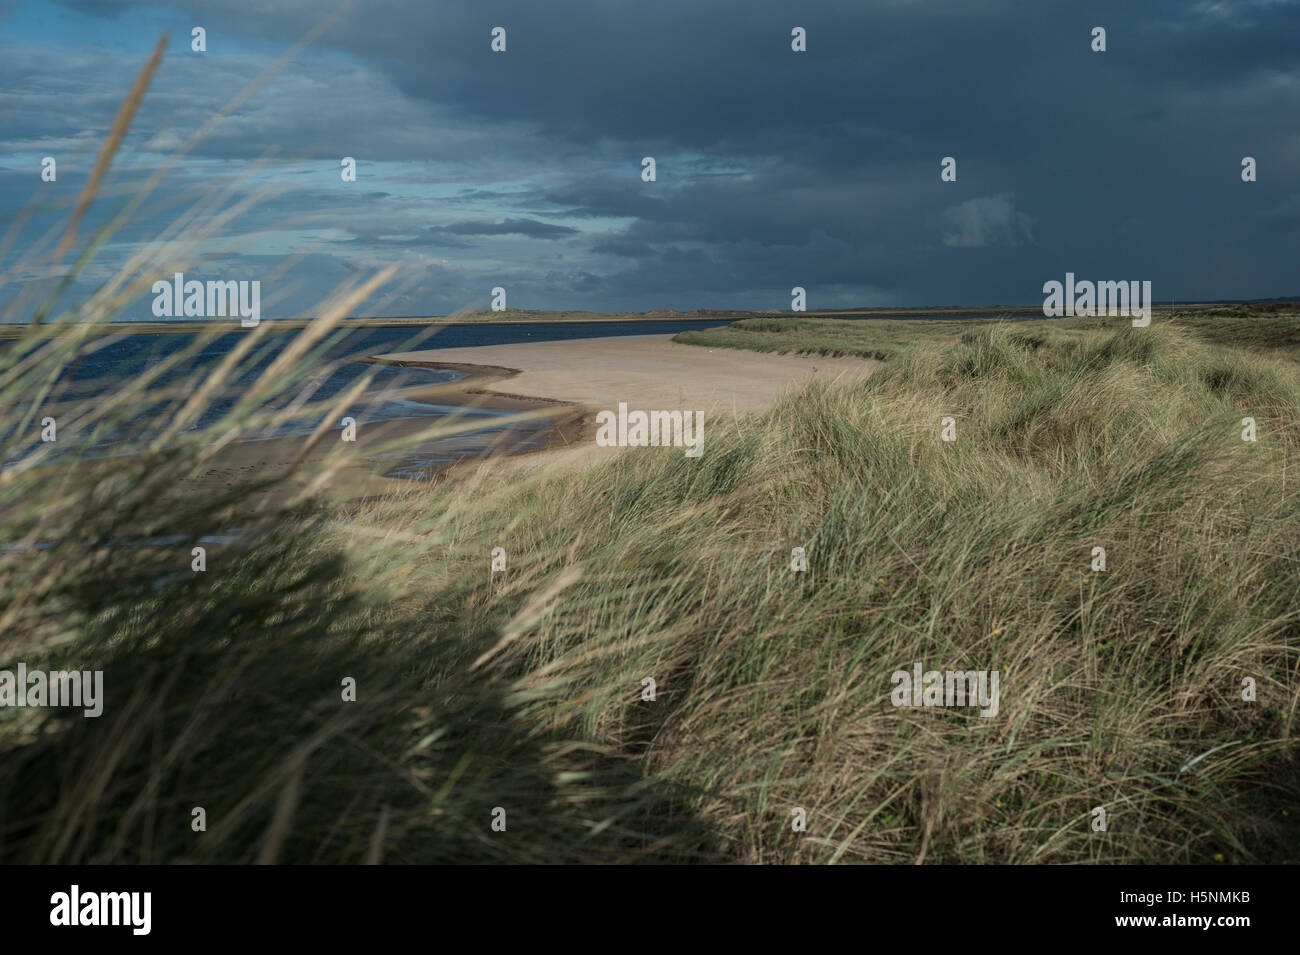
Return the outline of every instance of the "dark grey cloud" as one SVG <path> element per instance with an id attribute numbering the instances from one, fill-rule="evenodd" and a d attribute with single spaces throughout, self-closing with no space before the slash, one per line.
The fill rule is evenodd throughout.
<path id="1" fill-rule="evenodd" d="M 1300 4 L 1289 0 L 1103 0 L 1087 4 L 1049 0 L 890 0 L 869 4 L 845 0 L 612 3 L 607 0 L 499 1 L 366 0 L 230 116 L 178 168 L 174 197 L 223 188 L 261 159 L 269 165 L 254 183 L 292 184 L 227 231 L 298 254 L 322 284 L 347 269 L 400 256 L 414 272 L 402 313 L 458 307 L 503 283 L 523 307 L 782 307 L 793 284 L 808 287 L 810 305 L 1034 301 L 1044 281 L 1068 271 L 1111 278 L 1151 278 L 1159 297 L 1206 298 L 1297 294 L 1292 250 L 1300 228 L 1300 156 L 1293 127 L 1300 72 Z M 140 25 L 140 47 L 147 47 L 145 10 L 175 20 L 176 39 L 122 158 L 143 172 L 222 106 L 230 95 L 338 5 L 331 0 L 177 0 L 154 3 L 77 0 L 63 5 L 90 24 Z M 29 36 L 0 60 L 5 98 L 0 153 L 92 155 L 141 56 Z M 208 29 L 208 54 L 190 54 L 184 41 L 189 22 Z M 0 174 L 0 202 L 8 213 L 27 187 Z M 338 181 L 338 159 L 356 156 L 360 180 L 351 189 Z M 807 28 L 809 52 L 790 52 L 790 28 Z M 1259 182 L 1241 183 L 1240 160 L 1259 159 Z M 957 157 L 958 182 L 940 182 L 939 160 Z M 488 49 L 493 26 L 507 28 L 507 53 Z M 1107 53 L 1088 48 L 1093 26 L 1107 28 Z M 658 181 L 640 181 L 641 157 L 656 157 Z M 160 224 L 148 221 L 122 234 L 124 247 Z"/>

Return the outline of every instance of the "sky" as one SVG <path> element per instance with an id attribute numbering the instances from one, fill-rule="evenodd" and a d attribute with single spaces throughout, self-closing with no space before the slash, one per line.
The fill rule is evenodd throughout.
<path id="1" fill-rule="evenodd" d="M 123 98 L 161 34 L 168 34 L 165 58 L 79 237 L 78 252 L 160 168 L 167 174 L 77 274 L 72 297 L 88 294 L 125 268 L 134 279 L 167 278 L 183 263 L 187 279 L 260 280 L 263 317 L 310 315 L 331 290 L 395 265 L 396 275 L 359 315 L 439 315 L 488 306 L 497 286 L 515 309 L 790 309 L 792 287 L 806 288 L 807 308 L 1041 303 L 1050 280 L 1149 280 L 1157 302 L 1300 296 L 1300 0 L 742 0 L 363 0 L 340 12 L 339 0 L 0 0 L 0 223 L 18 237 L 0 248 L 1 300 L 48 286 L 65 270 L 40 256 L 59 233 Z M 149 293 L 127 303 L 120 319 L 154 320 Z M 212 128 L 182 156 L 173 155 L 205 123 Z M 342 181 L 341 159 L 356 159 L 356 182 Z M 56 181 L 41 181 L 43 157 L 56 159 Z M 1242 158 L 1256 159 L 1256 182 L 1242 181 Z M 940 178 L 943 158 L 956 159 L 956 182 Z M 324 31 L 296 52 L 298 41 L 337 14 Z M 492 50 L 493 28 L 505 29 L 505 52 Z M 1105 28 L 1106 52 L 1094 52 L 1094 27 Z M 806 51 L 791 49 L 794 28 L 806 31 Z M 206 51 L 192 50 L 194 27 L 205 30 Z M 655 158 L 655 181 L 643 180 L 643 157 Z"/>

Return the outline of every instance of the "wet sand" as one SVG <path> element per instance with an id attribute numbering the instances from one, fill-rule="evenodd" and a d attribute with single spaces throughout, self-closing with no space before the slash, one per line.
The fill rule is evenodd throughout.
<path id="1" fill-rule="evenodd" d="M 357 426 L 354 442 L 342 442 L 340 431 L 332 429 L 309 447 L 304 436 L 291 436 L 236 442 L 216 450 L 208 464 L 191 482 L 195 492 L 218 491 L 247 479 L 281 479 L 269 495 L 281 500 L 294 498 L 320 480 L 324 470 L 331 472 L 318 489 L 334 500 L 351 500 L 411 491 L 412 481 L 387 474 L 406 464 L 417 449 L 429 447 L 436 438 L 440 454 L 464 453 L 469 461 L 480 455 L 485 441 L 480 435 L 447 436 L 447 428 L 458 424 L 449 418 L 422 417 L 363 423 Z M 488 408 L 531 415 L 531 419 L 514 419 L 492 441 L 492 455 L 543 453 L 550 447 L 566 447 L 579 440 L 582 425 L 579 411 L 554 402 L 518 400 L 503 396 L 469 393 L 463 385 L 473 385 L 469 377 L 461 383 L 402 391 L 404 397 L 467 408 Z M 476 427 L 501 426 L 502 420 L 467 416 L 462 423 Z M 447 470 L 450 466 L 429 470 Z"/>

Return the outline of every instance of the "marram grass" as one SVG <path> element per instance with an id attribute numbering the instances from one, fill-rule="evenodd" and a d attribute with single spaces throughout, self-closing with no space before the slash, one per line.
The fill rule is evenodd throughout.
<path id="1" fill-rule="evenodd" d="M 1043 341 L 997 326 L 894 362 L 858 385 L 816 385 L 789 395 L 767 414 L 712 428 L 700 460 L 672 448 L 633 450 L 588 470 L 486 485 L 480 480 L 423 484 L 360 508 L 279 504 L 236 487 L 222 500 L 197 499 L 183 489 L 205 438 L 88 467 L 70 457 L 4 475 L 5 541 L 33 544 L 0 552 L 4 664 L 105 670 L 106 709 L 97 720 L 37 709 L 0 711 L 0 858 L 31 862 L 669 861 L 943 863 L 1156 863 L 1296 859 L 1296 656 L 1300 637 L 1300 523 L 1296 493 L 1300 377 L 1292 363 L 1204 343 L 1190 332 L 1156 324 L 1147 329 L 1064 331 Z M 889 674 L 918 662 L 935 669 L 999 669 L 1000 711 L 894 708 Z M 243 529 L 198 575 L 187 568 L 192 541 L 229 526 Z M 166 530 L 177 542 L 130 547 L 119 543 Z M 791 548 L 806 548 L 808 572 L 791 572 Z M 1242 417 L 1256 418 L 1258 441 L 1241 441 Z M 507 571 L 490 573 L 490 551 L 506 549 Z M 1107 549 L 1107 571 L 1090 570 L 1093 546 Z M 941 418 L 956 420 L 957 441 L 940 441 Z M 358 702 L 341 701 L 343 678 L 356 680 Z M 1257 701 L 1241 700 L 1243 678 L 1257 682 Z M 791 831 L 793 809 L 807 813 L 807 832 Z M 506 809 L 506 832 L 489 828 L 496 807 Z M 1106 808 L 1106 832 L 1091 829 L 1094 808 Z M 207 831 L 192 831 L 194 808 L 205 809 Z M 642 700 L 644 679 L 655 679 L 657 699 Z"/>
<path id="2" fill-rule="evenodd" d="M 703 460 L 649 450 L 560 481 L 504 492 L 501 507 L 455 515 L 473 571 L 493 543 L 509 548 L 518 575 L 543 581 L 580 566 L 582 575 L 552 600 L 550 612 L 511 645 L 501 673 L 543 687 L 526 704 L 539 725 L 625 752 L 648 776 L 678 785 L 728 857 L 743 861 L 990 862 L 1193 862 L 1296 859 L 1296 655 L 1300 634 L 1300 528 L 1294 462 L 1300 435 L 1300 377 L 1291 363 L 1204 344 L 1190 332 L 1158 325 L 1148 329 L 1067 331 L 1043 342 L 1002 326 L 967 334 L 956 345 L 911 357 L 854 386 L 816 386 L 790 396 L 769 414 L 711 434 Z M 1003 706 L 993 720 L 968 710 L 896 709 L 889 703 L 890 673 L 918 662 L 937 669 L 1000 669 Z M 489 621 L 502 597 L 484 580 L 473 603 Z M 807 548 L 809 572 L 791 573 L 790 551 Z M 942 417 L 957 419 L 958 441 L 939 440 Z M 640 702 L 642 678 L 657 679 L 658 701 Z M 1091 571 L 1092 547 L 1107 549 L 1107 571 Z M 805 809 L 809 831 L 791 832 L 790 812 Z M 1244 416 L 1256 419 L 1258 441 L 1241 440 Z M 1096 806 L 1109 816 L 1104 834 L 1089 825 Z M 1256 682 L 1257 700 L 1242 700 L 1244 678 Z"/>

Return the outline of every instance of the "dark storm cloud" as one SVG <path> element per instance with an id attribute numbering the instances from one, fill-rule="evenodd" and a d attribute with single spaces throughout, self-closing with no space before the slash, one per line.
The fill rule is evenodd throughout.
<path id="1" fill-rule="evenodd" d="M 1277 0 L 1113 0 L 1084 4 L 1037 0 L 740 2 L 567 0 L 545 4 L 366 0 L 199 146 L 194 156 L 242 161 L 268 155 L 305 161 L 357 155 L 361 170 L 404 162 L 406 180 L 374 182 L 365 203 L 315 181 L 284 209 L 327 218 L 341 234 L 321 239 L 323 256 L 404 249 L 454 252 L 455 262 L 420 260 L 446 286 L 435 302 L 482 295 L 480 284 L 510 283 L 512 301 L 537 307 L 782 307 L 793 284 L 808 287 L 810 305 L 1034 302 L 1044 282 L 1069 270 L 1099 277 L 1152 279 L 1159 299 L 1296 294 L 1292 245 L 1300 229 L 1300 155 L 1293 130 L 1300 75 L 1300 3 Z M 167 148 L 337 6 L 330 0 L 182 0 L 151 6 L 208 29 L 209 54 L 172 53 L 130 149 Z M 3 140 L 23 129 L 28 148 L 88 143 L 111 121 L 111 103 L 138 61 L 111 59 L 111 83 L 77 83 L 78 70 L 105 73 L 90 52 L 44 48 L 9 59 L 2 78 L 19 80 Z M 121 0 L 70 3 L 87 17 L 131 23 L 144 7 Z M 957 157 L 958 182 L 939 182 L 939 159 Z M 1241 183 L 1240 160 L 1259 158 L 1259 182 Z M 790 52 L 790 28 L 808 29 L 808 53 Z M 656 157 L 658 182 L 640 181 L 641 157 Z M 488 49 L 493 26 L 507 28 L 507 53 Z M 1107 53 L 1089 49 L 1092 27 L 1107 28 Z M 269 229 L 274 205 L 256 223 Z"/>
<path id="2" fill-rule="evenodd" d="M 1012 147 L 1040 136 L 1044 120 L 1070 125 L 1081 109 L 1112 119 L 1114 106 L 1141 107 L 1144 95 L 1163 90 L 1242 87 L 1269 71 L 1293 72 L 1300 61 L 1300 8 L 1292 2 L 1105 2 L 1088 4 L 1040 2 L 826 2 L 798 5 L 770 0 L 700 3 L 695 0 L 664 0 L 651 4 L 580 0 L 548 4 L 505 3 L 488 10 L 479 2 L 439 3 L 369 0 L 317 42 L 359 55 L 412 97 L 487 123 L 523 122 L 584 148 L 603 142 L 753 154 L 753 146 L 775 147 L 785 133 L 832 140 L 852 133 L 860 146 L 888 136 L 896 147 L 929 149 L 929 142 L 950 137 Z M 243 0 L 182 0 L 172 5 L 205 22 L 216 46 L 223 31 L 292 42 L 324 18 L 335 2 L 262 2 L 251 16 Z M 1088 30 L 1097 23 L 1109 28 L 1110 51 L 1102 56 L 1088 50 Z M 790 54 L 788 33 L 796 22 L 809 30 L 809 54 Z M 488 30 L 497 24 L 508 29 L 509 49 L 504 55 L 490 52 Z M 117 6 L 111 1 L 92 5 L 103 12 Z"/>

